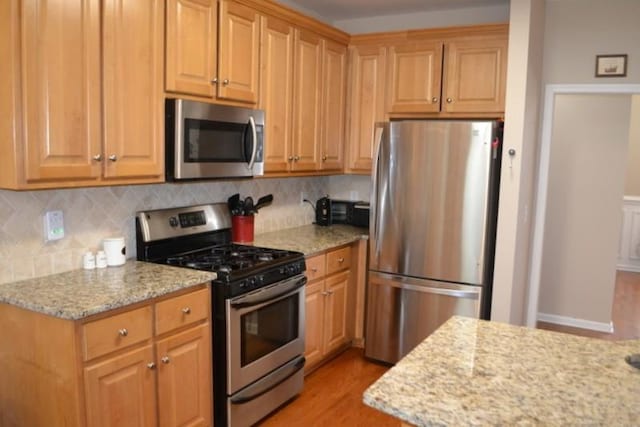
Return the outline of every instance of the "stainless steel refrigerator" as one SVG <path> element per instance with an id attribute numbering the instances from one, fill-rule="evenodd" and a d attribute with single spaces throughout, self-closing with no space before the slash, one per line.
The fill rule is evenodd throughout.
<path id="1" fill-rule="evenodd" d="M 400 120 L 377 125 L 375 134 L 377 141 L 372 177 L 370 229 L 370 262 L 368 276 L 365 341 L 365 357 L 394 364 L 454 314 L 484 318 L 489 318 L 496 228 L 500 155 L 501 122 L 485 120 Z"/>

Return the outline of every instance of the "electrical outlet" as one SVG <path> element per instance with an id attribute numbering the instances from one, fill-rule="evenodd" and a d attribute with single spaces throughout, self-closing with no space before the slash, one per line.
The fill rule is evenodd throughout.
<path id="1" fill-rule="evenodd" d="M 52 241 L 62 239 L 64 236 L 64 222 L 63 213 L 60 209 L 55 211 L 51 211 L 45 212 L 44 219 L 44 227 L 45 241 Z"/>
<path id="2" fill-rule="evenodd" d="M 359 195 L 358 191 L 351 190 L 350 193 L 350 200 L 354 201 L 358 201 L 359 199 Z"/>
<path id="3" fill-rule="evenodd" d="M 304 200 L 307 199 L 308 201 L 309 197 L 307 192 L 301 192 L 300 195 L 300 203 L 301 205 L 304 204 Z"/>

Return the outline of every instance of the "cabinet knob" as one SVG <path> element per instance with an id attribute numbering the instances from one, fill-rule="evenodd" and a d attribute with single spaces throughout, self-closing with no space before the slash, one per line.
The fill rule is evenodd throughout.
<path id="1" fill-rule="evenodd" d="M 109 156 L 108 159 L 113 162 L 117 161 L 117 156 L 114 154 L 113 154 Z"/>
<path id="2" fill-rule="evenodd" d="M 289 156 L 288 159 L 288 161 L 293 161 L 294 157 L 293 159 L 293 156 Z"/>
<path id="3" fill-rule="evenodd" d="M 432 103 L 436 103 L 438 102 L 438 98 L 437 97 L 433 97 L 432 99 Z"/>
<path id="4" fill-rule="evenodd" d="M 329 292 L 327 291 L 324 291 L 320 293 L 322 294 L 320 295 L 327 296 L 329 295 Z"/>
<path id="5" fill-rule="evenodd" d="M 453 99 L 452 98 L 448 98 L 446 99 L 447 103 L 452 103 L 453 101 Z"/>
<path id="6" fill-rule="evenodd" d="M 315 268 L 311 268 L 311 270 L 314 274 L 315 273 L 319 270 L 318 269 L 314 267 Z"/>
<path id="7" fill-rule="evenodd" d="M 161 362 L 165 364 L 171 363 L 170 362 L 170 358 L 167 356 L 165 356 L 161 358 Z"/>
<path id="8" fill-rule="evenodd" d="M 299 156 L 294 156 L 293 159 L 294 161 L 298 161 L 300 159 Z"/>
<path id="9" fill-rule="evenodd" d="M 224 79 L 223 81 L 223 85 L 227 86 L 230 82 L 229 79 Z"/>
<path id="10" fill-rule="evenodd" d="M 148 370 L 149 369 L 155 369 L 156 365 L 154 362 L 149 362 L 151 363 L 147 363 Z"/>
<path id="11" fill-rule="evenodd" d="M 92 156 L 93 160 L 97 161 L 101 161 L 102 160 L 102 156 L 101 154 L 97 154 L 97 155 Z"/>
<path id="12" fill-rule="evenodd" d="M 123 337 L 129 336 L 128 335 L 128 330 L 126 328 L 122 328 L 118 330 L 118 334 Z"/>
<path id="13" fill-rule="evenodd" d="M 322 161 L 326 161 L 327 160 L 327 156 L 325 155 L 322 156 Z"/>
<path id="14" fill-rule="evenodd" d="M 338 263 L 342 263 L 346 260 L 343 258 L 339 258 L 338 261 Z"/>
<path id="15" fill-rule="evenodd" d="M 186 307 L 181 309 L 182 313 L 186 314 L 190 314 L 191 312 L 191 311 L 190 307 Z"/>
<path id="16" fill-rule="evenodd" d="M 217 85 L 216 84 L 218 83 L 218 79 L 219 78 L 215 77 L 211 80 L 211 84 Z"/>

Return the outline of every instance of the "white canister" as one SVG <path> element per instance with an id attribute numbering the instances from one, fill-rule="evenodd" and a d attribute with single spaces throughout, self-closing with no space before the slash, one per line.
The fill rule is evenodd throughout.
<path id="1" fill-rule="evenodd" d="M 105 252 L 101 250 L 97 252 L 96 257 L 96 267 L 99 268 L 106 268 L 107 266 L 107 258 Z"/>
<path id="2" fill-rule="evenodd" d="M 126 258 L 125 237 L 114 237 L 112 238 L 107 238 L 103 240 L 103 248 L 106 255 L 107 261 L 107 266 L 119 266 L 125 264 Z"/>
<path id="3" fill-rule="evenodd" d="M 96 259 L 94 254 L 90 251 L 89 251 L 84 254 L 83 259 L 83 268 L 87 270 L 95 269 L 96 265 Z"/>

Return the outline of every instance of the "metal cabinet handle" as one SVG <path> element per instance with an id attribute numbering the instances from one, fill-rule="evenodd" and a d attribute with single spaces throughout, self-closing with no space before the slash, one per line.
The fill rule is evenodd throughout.
<path id="1" fill-rule="evenodd" d="M 314 274 L 315 273 L 319 270 L 318 269 L 314 267 L 315 268 L 311 268 L 311 270 Z"/>
<path id="2" fill-rule="evenodd" d="M 113 162 L 117 161 L 117 156 L 114 154 L 113 154 L 109 156 L 108 159 Z"/>
<path id="3" fill-rule="evenodd" d="M 446 99 L 447 103 L 452 103 L 453 101 L 453 99 L 452 98 L 448 98 Z"/>
<path id="4" fill-rule="evenodd" d="M 436 103 L 438 102 L 438 98 L 437 97 L 433 97 L 432 99 L 432 103 Z"/>
<path id="5" fill-rule="evenodd" d="M 325 291 L 321 292 L 321 295 L 326 296 L 330 295 L 329 294 L 329 292 Z"/>
<path id="6" fill-rule="evenodd" d="M 161 362 L 165 364 L 171 363 L 170 362 L 170 358 L 167 356 L 165 356 L 161 358 Z"/>
<path id="7" fill-rule="evenodd" d="M 294 161 L 298 161 L 300 159 L 299 156 L 294 156 L 293 159 Z"/>
<path id="8" fill-rule="evenodd" d="M 223 81 L 223 85 L 227 86 L 230 82 L 229 79 L 224 79 Z"/>
<path id="9" fill-rule="evenodd" d="M 118 330 L 118 334 L 123 337 L 129 336 L 128 335 L 128 330 L 125 328 L 123 328 Z"/>
<path id="10" fill-rule="evenodd" d="M 294 159 L 294 157 L 293 156 L 289 156 L 288 159 L 288 161 L 293 161 Z"/>
<path id="11" fill-rule="evenodd" d="M 93 160 L 97 161 L 101 161 L 102 160 L 102 156 L 101 154 L 97 154 L 97 155 L 92 156 Z"/>
<path id="12" fill-rule="evenodd" d="M 323 156 L 322 157 L 322 161 L 326 161 L 327 160 L 327 156 L 325 155 Z"/>
<path id="13" fill-rule="evenodd" d="M 191 311 L 190 307 L 186 307 L 181 309 L 182 313 L 186 314 L 190 314 L 191 312 Z"/>
<path id="14" fill-rule="evenodd" d="M 346 260 L 343 258 L 339 258 L 338 261 L 338 263 L 342 263 Z"/>
<path id="15" fill-rule="evenodd" d="M 211 80 L 211 84 L 215 84 L 214 85 L 218 83 L 218 79 L 219 78 L 215 77 Z"/>
<path id="16" fill-rule="evenodd" d="M 156 365 L 154 362 L 149 362 L 151 363 L 147 363 L 147 367 L 150 369 L 155 369 Z"/>

